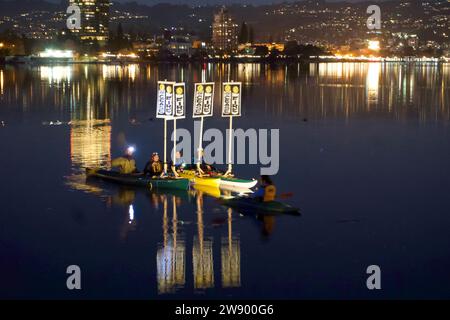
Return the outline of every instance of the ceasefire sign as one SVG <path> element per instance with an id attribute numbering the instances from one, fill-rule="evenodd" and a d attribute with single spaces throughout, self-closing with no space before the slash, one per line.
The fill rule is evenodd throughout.
<path id="1" fill-rule="evenodd" d="M 174 100 L 174 106 L 175 104 L 174 112 L 175 110 L 174 117 L 176 119 L 181 119 L 185 118 L 186 115 L 185 110 L 185 83 L 176 83 L 174 86 L 174 93 L 175 91 Z"/>
<path id="2" fill-rule="evenodd" d="M 158 81 L 157 104 L 157 111 L 156 118 L 164 118 L 166 119 L 173 118 L 175 112 L 174 109 L 174 86 L 177 84 L 174 82 Z"/>
<path id="3" fill-rule="evenodd" d="M 241 116 L 241 96 L 242 82 L 226 82 L 228 83 L 223 83 L 222 88 L 222 117 L 228 117 Z"/>
<path id="4" fill-rule="evenodd" d="M 193 113 L 193 118 L 204 117 L 209 117 L 213 115 L 214 88 L 214 83 L 196 83 L 194 92 Z"/>

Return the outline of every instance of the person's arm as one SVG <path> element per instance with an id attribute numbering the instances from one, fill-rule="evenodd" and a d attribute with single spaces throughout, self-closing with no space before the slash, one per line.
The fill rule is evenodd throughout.
<path id="1" fill-rule="evenodd" d="M 171 167 L 171 169 L 175 177 L 179 177 L 179 175 L 176 170 L 176 168 L 173 164 Z"/>
<path id="2" fill-rule="evenodd" d="M 113 159 L 111 163 L 111 166 L 112 168 L 117 167 L 121 167 L 123 163 L 123 158 L 119 157 L 120 158 Z"/>
<path id="3" fill-rule="evenodd" d="M 138 169 L 137 168 L 136 162 L 133 158 L 133 160 L 131 160 L 132 162 L 133 167 L 134 165 L 134 170 L 133 168 L 132 174 L 138 174 L 140 173 Z"/>

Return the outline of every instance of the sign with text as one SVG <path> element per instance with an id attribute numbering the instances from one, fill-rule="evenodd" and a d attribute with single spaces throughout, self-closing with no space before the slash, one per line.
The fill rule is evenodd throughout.
<path id="1" fill-rule="evenodd" d="M 176 83 L 174 86 L 174 107 L 175 105 L 174 112 L 174 118 L 178 119 L 182 119 L 185 118 L 186 114 L 185 109 L 185 96 L 186 98 L 185 91 L 185 83 Z"/>
<path id="2" fill-rule="evenodd" d="M 230 82 L 226 83 L 223 83 L 222 88 L 222 117 L 241 116 L 241 90 L 242 86 L 241 82 Z"/>
<path id="3" fill-rule="evenodd" d="M 174 90 L 175 82 L 160 81 L 158 82 L 157 105 L 157 113 L 156 118 L 164 118 L 168 119 L 173 117 L 175 113 L 174 106 Z"/>
<path id="4" fill-rule="evenodd" d="M 195 86 L 193 108 L 193 118 L 204 117 L 209 117 L 213 115 L 214 88 L 214 83 L 196 83 Z"/>

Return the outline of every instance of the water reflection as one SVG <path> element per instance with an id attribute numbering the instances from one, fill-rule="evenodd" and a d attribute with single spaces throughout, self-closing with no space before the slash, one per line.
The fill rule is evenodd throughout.
<path id="1" fill-rule="evenodd" d="M 242 261 L 246 248 L 237 231 L 239 212 L 224 209 L 217 205 L 208 205 L 208 198 L 224 195 L 218 188 L 199 188 L 191 192 L 159 193 L 143 190 L 147 206 L 138 206 L 139 192 L 134 189 L 120 188 L 97 182 L 87 182 L 83 172 L 84 167 L 108 167 L 111 160 L 112 130 L 128 122 L 120 122 L 124 117 L 128 120 L 139 109 L 146 116 L 153 113 L 155 102 L 153 89 L 157 80 L 165 78 L 184 79 L 191 85 L 193 81 L 223 81 L 231 79 L 242 81 L 246 88 L 244 98 L 246 117 L 241 120 L 257 118 L 283 119 L 343 117 L 349 119 L 353 117 L 380 115 L 394 119 L 448 120 L 450 107 L 449 94 L 450 78 L 449 65 L 414 65 L 371 63 L 333 63 L 335 64 L 279 65 L 242 64 L 233 65 L 225 64 L 139 66 L 141 65 L 119 66 L 76 65 L 63 69 L 0 68 L 0 112 L 20 111 L 26 114 L 36 110 L 49 110 L 71 125 L 66 129 L 70 140 L 70 159 L 74 175 L 69 178 L 71 188 L 86 191 L 100 197 L 110 209 L 119 210 L 122 214 L 117 236 L 126 243 L 137 227 L 150 228 L 141 217 L 157 213 L 162 225 L 161 242 L 151 244 L 155 251 L 151 253 L 152 264 L 156 255 L 156 272 L 157 290 L 159 294 L 173 294 L 183 290 L 203 291 L 220 288 L 237 288 L 245 285 L 246 279 L 241 278 Z M 258 223 L 258 232 L 269 238 L 275 231 L 276 217 L 267 215 L 252 216 Z M 225 222 L 213 230 L 210 221 L 213 210 Z M 180 217 L 187 217 L 193 224 L 183 224 Z M 221 105 L 216 101 L 217 109 Z"/>
<path id="2" fill-rule="evenodd" d="M 169 229 L 168 206 L 168 201 L 167 197 L 163 197 L 163 220 L 162 224 L 163 232 L 163 243 L 158 246 L 156 262 L 157 264 L 157 276 L 158 294 L 174 293 L 178 289 L 184 287 L 186 281 L 185 278 L 185 260 L 186 250 L 184 240 L 179 239 L 177 213 L 177 205 L 175 197 L 172 197 L 172 206 L 173 210 L 171 235 Z"/>
<path id="3" fill-rule="evenodd" d="M 194 237 L 193 252 L 192 250 L 193 258 L 193 265 L 194 287 L 196 289 L 205 289 L 214 287 L 213 241 L 213 237 L 205 237 L 204 233 L 203 210 L 203 196 L 200 191 L 196 198 L 197 208 L 197 236 Z"/>
<path id="4" fill-rule="evenodd" d="M 241 265 L 240 258 L 240 238 L 236 235 L 233 236 L 232 225 L 232 209 L 228 209 L 228 236 L 221 239 L 221 260 L 222 270 L 221 274 L 222 278 L 222 285 L 224 288 L 233 287 L 241 287 L 241 276 L 240 269 Z"/>
<path id="5" fill-rule="evenodd" d="M 81 169 L 90 167 L 91 168 L 104 167 L 111 163 L 111 124 L 109 120 L 72 120 L 70 130 L 70 152 L 72 167 Z"/>
<path id="6" fill-rule="evenodd" d="M 130 64 L 128 65 L 103 65 L 102 68 L 102 75 L 104 80 L 111 79 L 116 79 L 120 80 L 127 79 L 134 81 L 135 80 L 140 68 L 138 64 Z"/>
<path id="7" fill-rule="evenodd" d="M 162 239 L 156 246 L 156 271 L 157 291 L 159 295 L 175 294 L 181 290 L 191 289 L 195 291 L 203 291 L 220 288 L 238 288 L 242 286 L 241 277 L 241 244 L 240 235 L 233 228 L 236 219 L 243 217 L 250 217 L 260 225 L 260 232 L 268 239 L 274 230 L 275 216 L 254 214 L 243 214 L 230 208 L 226 208 L 215 205 L 216 213 L 226 217 L 222 221 L 222 217 L 213 219 L 211 215 L 207 213 L 213 211 L 204 203 L 209 199 L 232 195 L 231 191 L 222 191 L 217 188 L 209 188 L 201 187 L 186 191 L 156 191 L 113 185 L 93 179 L 85 179 L 85 188 L 78 185 L 70 185 L 74 189 L 86 191 L 97 196 L 104 201 L 109 209 L 119 208 L 123 218 L 118 234 L 120 241 L 125 242 L 129 237 L 130 233 L 135 232 L 140 220 L 140 216 L 148 214 L 149 210 L 140 206 L 139 215 L 135 210 L 138 193 L 144 194 L 151 209 L 161 215 Z M 217 230 L 221 233 L 220 243 L 216 244 L 214 240 L 213 230 Z M 192 265 L 192 274 L 187 273 L 188 265 Z M 193 213 L 193 223 L 188 223 Z M 217 258 L 220 264 L 214 264 Z M 192 238 L 192 243 L 186 240 Z M 219 266 L 217 271 L 214 266 Z M 195 207 L 194 212 L 191 205 Z M 180 219 L 181 214 L 184 218 Z"/>
<path id="8" fill-rule="evenodd" d="M 380 75 L 381 63 L 370 63 L 368 68 L 367 77 L 367 81 L 366 85 L 367 91 L 368 107 L 370 108 L 371 104 L 377 104 L 378 100 L 379 88 L 379 79 Z"/>
<path id="9" fill-rule="evenodd" d="M 149 110 L 156 102 L 155 92 L 149 88 L 155 88 L 157 81 L 163 79 L 186 80 L 189 94 L 191 96 L 193 83 L 201 80 L 219 82 L 231 79 L 244 82 L 245 90 L 244 99 L 246 115 L 253 115 L 294 119 L 298 117 L 311 117 L 318 118 L 341 117 L 349 118 L 381 113 L 394 119 L 449 120 L 450 97 L 450 64 L 357 63 L 335 63 L 321 63 L 277 65 L 245 63 L 245 64 L 153 65 L 80 65 L 66 66 L 16 67 L 7 66 L 0 69 L 0 90 L 2 97 L 1 108 L 16 108 L 22 111 L 28 111 L 30 107 L 60 110 L 63 115 L 67 112 L 74 113 L 89 112 L 97 118 L 116 118 L 120 112 L 132 113 L 137 110 Z M 219 113 L 220 98 L 217 94 L 216 107 Z"/>
<path id="10" fill-rule="evenodd" d="M 4 91 L 3 92 L 4 88 L 4 74 L 3 70 L 0 70 L 0 94 L 3 95 Z"/>
<path id="11" fill-rule="evenodd" d="M 54 84 L 58 84 L 62 82 L 66 82 L 70 83 L 72 76 L 72 66 L 41 66 L 40 69 L 40 76 L 42 80 L 48 81 L 49 85 L 51 86 Z"/>

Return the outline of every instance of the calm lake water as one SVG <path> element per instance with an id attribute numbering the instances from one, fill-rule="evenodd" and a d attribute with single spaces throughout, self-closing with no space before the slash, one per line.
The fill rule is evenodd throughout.
<path id="1" fill-rule="evenodd" d="M 284 65 L 236 64 L 125 66 L 97 65 L 51 66 L 0 66 L 0 298 L 136 298 L 143 299 L 268 298 L 337 298 L 450 298 L 450 64 L 321 63 Z M 229 210 L 217 203 L 214 193 L 196 190 L 165 194 L 120 187 L 103 182 L 85 182 L 84 167 L 107 166 L 111 159 L 121 154 L 125 143 L 136 144 L 138 166 L 142 168 L 151 153 L 163 149 L 163 121 L 155 119 L 156 81 L 165 79 L 187 82 L 189 116 L 194 82 L 235 80 L 243 82 L 243 116 L 234 120 L 235 128 L 280 129 L 280 170 L 274 178 L 280 193 L 293 193 L 285 202 L 301 208 L 302 216 L 255 217 Z M 66 267 L 77 264 L 82 270 L 82 291 L 69 291 L 66 287 Z M 366 287 L 366 267 L 379 264 L 382 272 L 382 291 L 369 291 Z M 214 117 L 205 121 L 205 128 L 227 129 L 228 122 L 221 117 L 218 97 Z M 258 177 L 259 165 L 237 165 L 234 170 L 239 177 Z M 193 129 L 193 120 L 189 117 L 178 122 L 178 128 Z"/>

